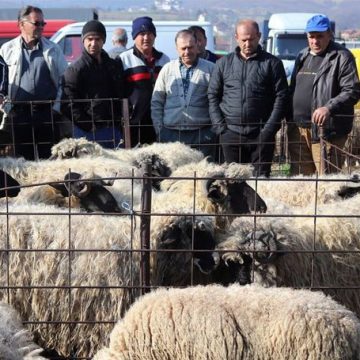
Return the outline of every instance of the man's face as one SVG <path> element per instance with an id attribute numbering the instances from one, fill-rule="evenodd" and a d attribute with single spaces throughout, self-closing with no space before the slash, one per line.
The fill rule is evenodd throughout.
<path id="1" fill-rule="evenodd" d="M 104 44 L 104 41 L 102 37 L 98 35 L 89 35 L 91 36 L 87 36 L 84 40 L 84 47 L 85 49 L 90 55 L 95 57 L 99 55 L 100 54 Z"/>
<path id="2" fill-rule="evenodd" d="M 135 37 L 134 42 L 136 47 L 140 52 L 144 53 L 152 51 L 154 45 L 155 39 L 155 35 L 151 32 L 147 31 L 145 32 L 141 32 Z"/>
<path id="3" fill-rule="evenodd" d="M 238 25 L 235 36 L 237 42 L 240 48 L 241 53 L 246 59 L 255 53 L 256 53 L 260 39 L 261 35 L 254 26 L 243 24 L 245 25 Z"/>
<path id="4" fill-rule="evenodd" d="M 187 66 L 190 66 L 195 62 L 198 55 L 198 49 L 197 44 L 193 36 L 189 35 L 185 35 L 180 37 L 179 37 L 176 42 L 176 47 L 178 54 L 181 59 L 182 63 Z"/>
<path id="5" fill-rule="evenodd" d="M 307 34 L 307 36 L 309 47 L 312 53 L 316 55 L 320 54 L 324 52 L 328 46 L 328 45 L 331 40 L 332 36 L 330 31 L 327 31 L 323 32 L 311 32 Z"/>
<path id="6" fill-rule="evenodd" d="M 42 35 L 44 28 L 45 24 L 43 16 L 41 13 L 33 12 L 30 13 L 30 14 L 20 20 L 19 25 L 20 30 L 21 32 L 21 36 L 28 42 L 40 39 Z"/>
<path id="7" fill-rule="evenodd" d="M 207 44 L 207 40 L 204 35 L 203 35 L 201 31 L 196 31 L 195 35 L 196 35 L 198 49 L 200 54 L 204 54 Z"/>

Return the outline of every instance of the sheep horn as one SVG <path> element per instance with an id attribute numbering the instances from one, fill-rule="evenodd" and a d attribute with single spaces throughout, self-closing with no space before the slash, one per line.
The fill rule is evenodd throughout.
<path id="1" fill-rule="evenodd" d="M 83 186 L 80 191 L 78 191 L 74 192 L 74 195 L 78 197 L 82 198 L 86 197 L 89 193 L 91 189 L 91 184 L 89 182 L 86 182 L 82 183 Z"/>
<path id="2" fill-rule="evenodd" d="M 253 253 L 253 259 L 262 264 L 266 264 L 274 262 L 278 258 L 278 254 L 276 250 L 278 249 L 277 245 L 276 236 L 274 232 L 270 230 L 270 231 L 266 232 L 260 231 L 252 232 L 248 235 L 247 239 L 249 240 L 250 244 L 249 248 L 258 251 Z M 262 253 L 262 251 L 266 251 L 266 253 Z"/>

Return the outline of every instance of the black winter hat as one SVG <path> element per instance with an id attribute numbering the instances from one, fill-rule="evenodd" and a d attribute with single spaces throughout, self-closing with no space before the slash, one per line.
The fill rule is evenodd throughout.
<path id="1" fill-rule="evenodd" d="M 82 40 L 83 42 L 86 37 L 93 35 L 98 35 L 102 37 L 105 43 L 106 39 L 106 31 L 105 27 L 100 21 L 96 20 L 89 20 L 84 26 L 82 30 Z"/>
<path id="2" fill-rule="evenodd" d="M 132 38 L 135 39 L 137 35 L 141 32 L 149 32 L 153 33 L 156 38 L 156 29 L 152 21 L 152 18 L 145 16 L 144 17 L 140 17 L 133 20 L 132 27 Z"/>

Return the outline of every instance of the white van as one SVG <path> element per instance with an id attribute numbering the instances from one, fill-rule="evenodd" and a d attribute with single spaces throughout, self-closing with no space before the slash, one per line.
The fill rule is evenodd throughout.
<path id="1" fill-rule="evenodd" d="M 178 31 L 195 25 L 200 26 L 205 30 L 207 38 L 207 49 L 214 51 L 214 42 L 213 29 L 211 23 L 204 21 L 153 21 L 156 28 L 157 36 L 155 42 L 155 48 L 160 51 L 165 53 L 172 59 L 177 58 L 177 55 L 175 45 L 175 36 Z M 58 44 L 62 49 L 68 62 L 71 63 L 79 57 L 83 48 L 81 38 L 81 33 L 85 22 L 76 22 L 68 25 L 62 28 L 53 35 L 50 40 Z M 116 28 L 121 27 L 127 30 L 129 40 L 127 46 L 129 48 L 133 46 L 133 42 L 131 34 L 132 26 L 132 21 L 102 21 L 106 29 L 107 33 L 106 42 L 104 46 L 105 51 L 113 47 L 111 39 L 113 31 Z"/>

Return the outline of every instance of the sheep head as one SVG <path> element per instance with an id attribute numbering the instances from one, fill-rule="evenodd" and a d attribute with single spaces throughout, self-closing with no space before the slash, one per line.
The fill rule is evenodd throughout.
<path id="1" fill-rule="evenodd" d="M 179 286 L 191 285 L 191 283 L 200 284 L 207 283 L 208 274 L 216 267 L 219 259 L 218 255 L 214 252 L 215 246 L 215 242 L 212 222 L 210 217 L 199 217 L 195 218 L 187 216 L 174 217 L 170 225 L 165 228 L 158 237 L 157 244 L 156 264 L 154 276 L 156 285 Z M 195 265 L 194 269 L 191 264 Z"/>
<path id="2" fill-rule="evenodd" d="M 206 186 L 208 199 L 220 207 L 226 212 L 239 215 L 244 214 L 248 214 L 253 211 L 263 213 L 267 212 L 267 207 L 265 201 L 258 195 L 254 189 L 247 184 L 245 180 L 236 180 L 221 178 L 208 179 Z"/>

